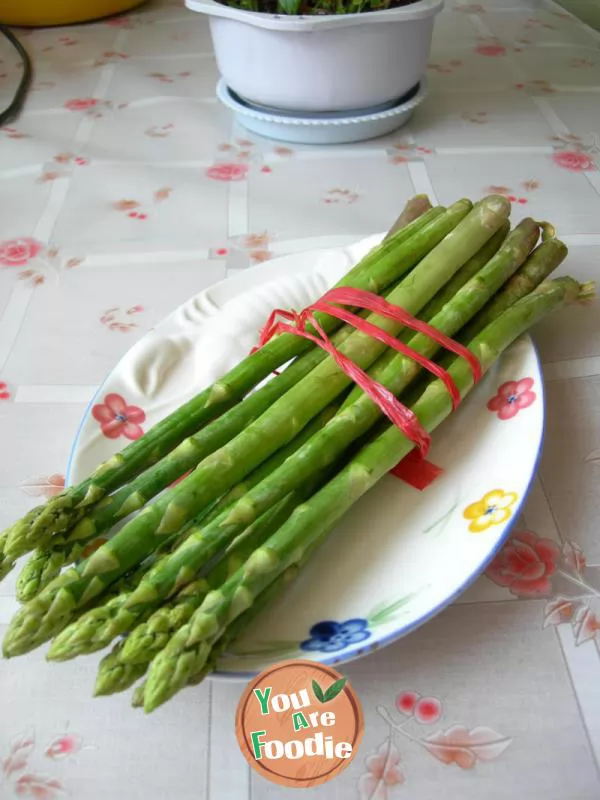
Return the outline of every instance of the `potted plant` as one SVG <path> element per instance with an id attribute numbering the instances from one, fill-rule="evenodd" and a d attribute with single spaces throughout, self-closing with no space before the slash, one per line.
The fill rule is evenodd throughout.
<path id="1" fill-rule="evenodd" d="M 208 15 L 218 67 L 228 87 L 245 101 L 264 109 L 285 112 L 346 112 L 389 107 L 415 88 L 424 75 L 428 60 L 435 16 L 443 7 L 443 0 L 221 0 L 186 0 L 187 8 Z"/>

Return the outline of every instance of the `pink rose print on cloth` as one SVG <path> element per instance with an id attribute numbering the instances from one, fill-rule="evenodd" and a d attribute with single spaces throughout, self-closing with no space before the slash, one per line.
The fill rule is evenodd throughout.
<path id="1" fill-rule="evenodd" d="M 398 723 L 394 718 L 393 713 L 384 706 L 377 706 L 376 711 L 389 727 L 389 734 L 375 754 L 368 757 L 366 761 L 367 772 L 360 776 L 357 786 L 362 800 L 393 800 L 395 788 L 409 779 L 408 762 L 404 761 L 404 773 L 398 768 L 401 756 L 395 741 L 398 735 L 402 736 L 410 746 L 419 746 L 447 766 L 454 764 L 464 770 L 471 770 L 480 762 L 491 761 L 499 757 L 510 744 L 513 739 L 502 735 L 488 727 L 469 728 L 461 724 L 455 724 L 427 736 L 421 736 L 419 726 L 433 724 L 440 720 L 444 712 L 442 702 L 435 696 L 422 696 L 417 690 L 400 691 L 395 700 L 395 707 L 404 719 Z"/>
<path id="2" fill-rule="evenodd" d="M 421 695 L 413 691 L 405 691 L 398 695 L 396 699 L 396 707 L 400 712 L 406 716 L 414 716 L 415 720 L 421 724 L 431 724 L 438 721 L 442 713 L 442 704 L 436 697 L 421 697 Z"/>
<path id="3" fill-rule="evenodd" d="M 439 760 L 446 765 L 455 764 L 463 770 L 473 769 L 478 761 L 492 761 L 504 752 L 511 742 L 511 738 L 499 736 L 493 729 L 485 727 L 478 727 L 469 731 L 464 725 L 454 725 L 445 732 L 440 731 L 422 742 L 424 747 Z"/>
<path id="4" fill-rule="evenodd" d="M 475 47 L 475 52 L 480 55 L 490 57 L 498 57 L 506 55 L 506 49 L 501 43 L 491 42 L 493 43 L 481 44 Z"/>
<path id="5" fill-rule="evenodd" d="M 12 394 L 8 386 L 4 381 L 0 381 L 0 401 L 7 400 L 11 399 Z"/>
<path id="6" fill-rule="evenodd" d="M 24 774 L 18 779 L 14 785 L 15 794 L 19 797 L 30 797 L 36 800 L 52 800 L 66 795 L 66 791 L 63 785 L 58 779 L 52 778 L 46 775 L 28 774 Z"/>
<path id="7" fill-rule="evenodd" d="M 548 539 L 541 538 L 531 531 L 524 530 L 515 532 L 507 543 L 493 560 L 486 572 L 487 577 L 498 585 L 509 588 L 510 592 L 519 597 L 546 595 L 550 592 L 550 577 L 555 573 L 561 553 L 556 543 Z"/>
<path id="8" fill-rule="evenodd" d="M 509 381 L 504 383 L 499 387 L 496 395 L 488 401 L 487 408 L 491 411 L 496 412 L 499 420 L 508 420 L 517 415 L 520 411 L 532 405 L 536 398 L 536 394 L 532 390 L 534 379 L 527 377 L 517 381 Z"/>
<path id="9" fill-rule="evenodd" d="M 1 761 L 3 775 L 8 778 L 18 771 L 24 769 L 35 746 L 35 736 L 33 731 L 30 730 L 19 734 L 10 743 L 7 755 Z"/>
<path id="10" fill-rule="evenodd" d="M 99 103 L 98 99 L 92 98 L 76 98 L 66 101 L 64 104 L 65 108 L 72 111 L 84 111 L 94 107 Z"/>
<path id="11" fill-rule="evenodd" d="M 32 238 L 26 237 L 22 237 L 0 242 L 0 266 L 11 267 L 17 267 L 24 266 L 44 249 L 44 245 L 40 242 Z"/>
<path id="12" fill-rule="evenodd" d="M 555 164 L 562 168 L 575 172 L 596 171 L 596 166 L 594 160 L 586 153 L 575 151 L 568 151 L 564 150 L 553 154 L 552 158 Z"/>
<path id="13" fill-rule="evenodd" d="M 115 439 L 121 436 L 131 440 L 139 439 L 144 432 L 141 426 L 146 417 L 145 412 L 137 406 L 129 406 L 121 395 L 112 392 L 104 397 L 104 403 L 94 405 L 92 409 L 92 417 L 100 423 L 101 430 L 104 436 L 111 439 Z"/>
<path id="14" fill-rule="evenodd" d="M 398 748 L 393 744 L 384 742 L 379 748 L 376 754 L 368 756 L 365 762 L 367 772 L 360 776 L 358 783 L 358 788 L 361 800 L 388 800 L 390 789 L 404 783 L 404 777 L 398 765 L 401 757 Z"/>
<path id="15" fill-rule="evenodd" d="M 223 162 L 213 165 L 206 170 L 207 177 L 216 180 L 229 182 L 246 180 L 249 169 L 248 164 L 232 163 Z"/>
<path id="16" fill-rule="evenodd" d="M 544 596 L 549 598 L 544 610 L 543 627 L 562 625 L 571 625 L 576 647 L 592 640 L 600 640 L 600 564 L 589 564 L 580 546 L 570 541 L 560 544 L 530 531 L 523 530 L 515 532 L 486 570 L 486 576 L 497 585 L 507 588 L 514 595 L 521 598 L 533 598 Z"/>

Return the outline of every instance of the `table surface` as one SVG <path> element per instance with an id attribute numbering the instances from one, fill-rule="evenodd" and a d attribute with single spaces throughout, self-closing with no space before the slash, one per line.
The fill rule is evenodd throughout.
<path id="1" fill-rule="evenodd" d="M 24 40 L 36 62 L 35 84 L 20 120 L 0 132 L 0 528 L 60 489 L 72 438 L 93 390 L 124 352 L 171 309 L 210 284 L 278 254 L 310 247 L 348 242 L 388 227 L 408 197 L 420 191 L 443 203 L 494 191 L 512 197 L 515 215 L 555 220 L 571 252 L 566 270 L 579 279 L 598 277 L 600 257 L 600 36 L 548 1 L 488 0 L 469 5 L 450 2 L 437 23 L 429 73 L 431 94 L 408 128 L 380 140 L 335 148 L 290 147 L 244 134 L 215 99 L 217 72 L 206 21 L 177 2 L 153 2 L 128 16 L 84 26 L 26 32 Z M 317 798 L 466 799 L 591 800 L 600 796 L 600 541 L 597 521 L 600 514 L 600 310 L 594 305 L 567 311 L 535 331 L 547 382 L 547 435 L 542 463 L 517 531 L 505 551 L 507 572 L 484 575 L 451 607 L 406 639 L 347 667 L 364 707 L 367 731 L 358 757 L 336 781 L 307 793 Z M 90 698 L 97 656 L 49 667 L 37 651 L 15 662 L 0 661 L 0 797 L 98 799 L 265 800 L 293 794 L 252 774 L 235 744 L 233 718 L 243 683 L 211 682 L 184 693 L 149 718 L 129 710 L 127 694 L 93 702 Z M 395 702 L 407 690 L 440 700 L 442 716 L 430 726 L 400 715 Z M 13 52 L 1 45 L 0 102 L 6 105 L 18 76 Z M 0 585 L 0 634 L 15 608 L 13 575 Z M 432 750 L 424 741 L 440 730 L 445 746 Z M 389 716 L 404 725 L 393 733 L 385 718 Z"/>

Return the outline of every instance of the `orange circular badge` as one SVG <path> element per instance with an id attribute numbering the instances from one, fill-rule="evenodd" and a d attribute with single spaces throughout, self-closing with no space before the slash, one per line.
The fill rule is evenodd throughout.
<path id="1" fill-rule="evenodd" d="M 246 759 L 255 770 L 274 783 L 290 787 L 312 787 L 329 781 L 348 765 L 354 757 L 363 734 L 364 724 L 361 705 L 348 680 L 330 667 L 306 660 L 279 662 L 266 669 L 252 680 L 243 693 L 238 706 L 236 718 L 236 733 L 239 745 Z"/>

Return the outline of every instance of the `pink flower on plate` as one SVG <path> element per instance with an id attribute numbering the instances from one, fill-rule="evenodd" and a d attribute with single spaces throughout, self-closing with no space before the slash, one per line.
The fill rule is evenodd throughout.
<path id="1" fill-rule="evenodd" d="M 66 794 L 63 784 L 58 780 L 45 775 L 31 774 L 23 774 L 14 785 L 14 791 L 17 796 L 22 797 L 30 797 L 36 800 L 53 800 Z"/>
<path id="2" fill-rule="evenodd" d="M 552 158 L 555 164 L 560 167 L 574 172 L 591 171 L 596 171 L 596 166 L 594 160 L 588 155 L 584 153 L 576 151 L 560 151 L 553 154 Z"/>
<path id="3" fill-rule="evenodd" d="M 104 397 L 104 404 L 95 404 L 92 409 L 92 415 L 100 424 L 103 435 L 112 440 L 122 435 L 131 440 L 139 439 L 144 432 L 141 426 L 145 419 L 145 412 L 137 406 L 129 406 L 121 395 L 112 392 Z"/>
<path id="4" fill-rule="evenodd" d="M 78 98 L 69 100 L 64 103 L 64 107 L 72 111 L 77 111 L 86 110 L 93 107 L 97 105 L 99 101 L 94 98 Z"/>
<path id="5" fill-rule="evenodd" d="M 487 408 L 491 411 L 496 412 L 499 419 L 504 420 L 510 419 L 517 415 L 519 411 L 528 407 L 536 400 L 536 394 L 531 390 L 534 383 L 533 379 L 528 377 L 517 381 L 509 381 L 504 383 L 499 387 L 496 395 L 488 401 Z"/>
<path id="6" fill-rule="evenodd" d="M 8 386 L 5 382 L 0 381 L 0 400 L 9 400 L 11 397 L 11 393 Z"/>
<path id="7" fill-rule="evenodd" d="M 559 547 L 551 540 L 539 537 L 531 531 L 516 531 L 493 560 L 485 573 L 487 577 L 499 586 L 507 587 L 513 595 L 520 597 L 548 595 L 551 589 L 550 578 L 556 571 L 560 553 Z"/>
<path id="8" fill-rule="evenodd" d="M 497 57 L 506 55 L 506 50 L 504 46 L 498 43 L 492 43 L 486 44 L 479 45 L 475 48 L 475 52 L 481 55 L 491 57 Z"/>
<path id="9" fill-rule="evenodd" d="M 206 175 L 213 180 L 228 181 L 241 181 L 246 179 L 249 168 L 247 164 L 231 163 L 220 163 L 209 167 L 206 171 Z"/>
<path id="10" fill-rule="evenodd" d="M 404 783 L 404 776 L 398 765 L 400 761 L 400 753 L 394 744 L 385 742 L 378 750 L 377 754 L 371 755 L 367 758 L 365 763 L 367 771 L 359 778 L 358 785 L 361 800 L 388 800 L 389 790 L 398 785 Z"/>
<path id="11" fill-rule="evenodd" d="M 56 737 L 48 746 L 45 752 L 46 756 L 54 760 L 60 760 L 76 754 L 81 750 L 83 743 L 83 739 L 80 735 L 64 733 L 60 736 Z"/>
<path id="12" fill-rule="evenodd" d="M 32 259 L 36 257 L 43 249 L 44 245 L 35 239 L 27 237 L 20 237 L 13 239 L 0 242 L 0 265 L 12 267 L 17 266 L 24 266 Z"/>

